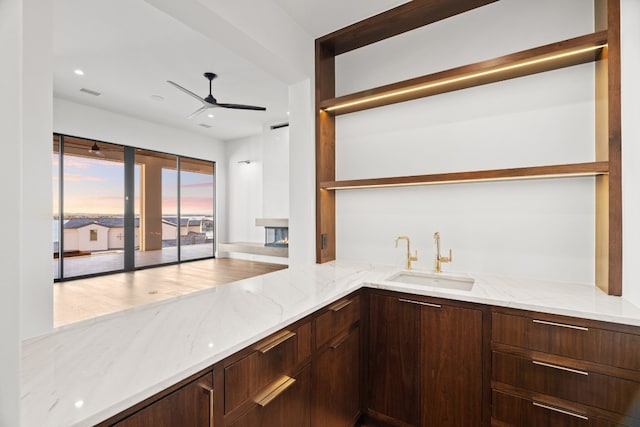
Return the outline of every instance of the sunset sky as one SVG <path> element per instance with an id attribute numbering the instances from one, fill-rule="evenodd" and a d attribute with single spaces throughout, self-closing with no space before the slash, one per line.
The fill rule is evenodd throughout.
<path id="1" fill-rule="evenodd" d="M 65 156 L 64 163 L 64 208 L 66 214 L 78 213 L 120 215 L 124 214 L 124 165 L 120 163 L 98 159 L 91 159 L 79 157 Z M 213 215 L 213 175 L 188 172 L 182 172 L 181 177 L 182 215 Z M 176 171 L 165 169 L 163 173 L 163 215 L 176 215 L 176 200 L 177 192 Z M 59 160 L 54 154 L 52 165 L 54 192 L 53 211 L 55 216 L 58 212 Z M 135 183 L 136 193 L 135 212 L 139 214 L 139 191 L 140 185 L 139 174 L 140 168 L 136 165 Z"/>

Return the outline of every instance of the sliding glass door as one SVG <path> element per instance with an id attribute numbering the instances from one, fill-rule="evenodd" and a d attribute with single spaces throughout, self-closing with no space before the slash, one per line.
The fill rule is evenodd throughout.
<path id="1" fill-rule="evenodd" d="M 54 191 L 54 209 L 56 200 L 62 201 L 62 226 L 57 235 L 58 240 L 57 257 L 63 261 L 59 262 L 56 276 L 68 278 L 124 270 L 124 150 L 122 146 L 65 136 L 54 142 L 54 154 L 59 153 L 62 146 L 62 156 L 57 157 L 62 166 L 62 179 L 58 176 L 61 186 Z"/>
<path id="2" fill-rule="evenodd" d="M 212 257 L 214 253 L 214 172 L 213 163 L 195 159 L 180 157 L 180 210 L 181 224 L 180 228 L 181 260 L 188 260 Z"/>
<path id="3" fill-rule="evenodd" d="M 61 280 L 179 262 L 214 257 L 214 162 L 181 157 L 174 155 L 61 135 L 54 135 L 53 144 L 52 171 L 54 186 L 53 211 L 53 275 L 55 280 Z M 134 202 L 125 209 L 125 188 L 133 189 Z"/>

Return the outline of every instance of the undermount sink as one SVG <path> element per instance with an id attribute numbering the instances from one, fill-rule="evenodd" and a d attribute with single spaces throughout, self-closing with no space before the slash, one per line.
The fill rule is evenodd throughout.
<path id="1" fill-rule="evenodd" d="M 455 290 L 470 291 L 472 288 L 475 281 L 472 277 L 437 273 L 432 273 L 412 271 L 402 271 L 387 278 L 386 281 L 409 284 L 428 286 Z"/>

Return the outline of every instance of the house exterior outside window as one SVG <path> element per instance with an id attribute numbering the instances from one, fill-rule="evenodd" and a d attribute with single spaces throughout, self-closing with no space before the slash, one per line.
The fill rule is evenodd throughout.
<path id="1" fill-rule="evenodd" d="M 97 241 L 98 239 L 98 230 L 96 229 L 91 229 L 90 232 L 90 241 Z"/>

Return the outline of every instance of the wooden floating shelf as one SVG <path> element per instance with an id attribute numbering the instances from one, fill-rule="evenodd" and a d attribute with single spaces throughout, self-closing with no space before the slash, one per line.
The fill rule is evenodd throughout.
<path id="1" fill-rule="evenodd" d="M 601 31 L 484 61 L 367 90 L 343 96 L 324 100 L 319 103 L 320 109 L 334 116 L 453 91 L 557 69 L 590 62 L 598 60 L 607 44 L 607 31 Z"/>
<path id="2" fill-rule="evenodd" d="M 364 179 L 320 182 L 320 187 L 324 190 L 333 190 L 392 187 L 426 185 L 449 184 L 471 182 L 479 182 L 509 180 L 537 179 L 571 177 L 603 175 L 608 174 L 608 161 L 529 167 L 520 168 L 485 170 L 466 172 L 445 173 L 424 175 Z"/>

